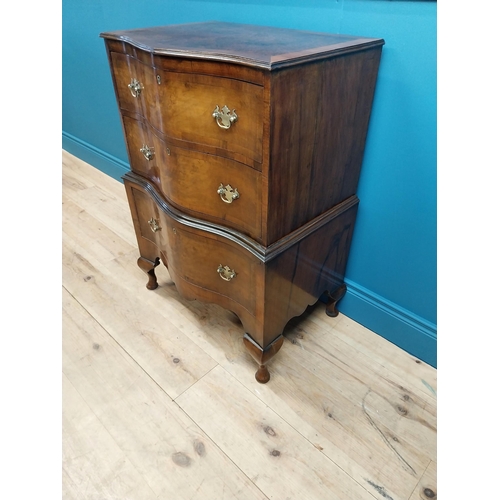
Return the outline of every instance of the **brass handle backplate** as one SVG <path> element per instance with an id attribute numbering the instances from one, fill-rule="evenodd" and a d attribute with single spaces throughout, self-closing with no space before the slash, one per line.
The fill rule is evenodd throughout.
<path id="1" fill-rule="evenodd" d="M 236 275 L 235 271 L 230 269 L 228 266 L 222 266 L 222 264 L 220 264 L 217 270 L 217 271 L 222 279 L 226 281 L 231 281 Z"/>
<path id="2" fill-rule="evenodd" d="M 148 161 L 152 160 L 154 156 L 154 147 L 150 147 L 144 144 L 140 150 L 140 151 Z"/>
<path id="3" fill-rule="evenodd" d="M 217 104 L 212 114 L 215 119 L 218 126 L 224 129 L 229 129 L 233 123 L 237 121 L 238 117 L 233 108 L 232 112 L 225 104 L 221 110 Z"/>
<path id="4" fill-rule="evenodd" d="M 226 203 L 231 203 L 235 200 L 239 198 L 239 193 L 237 189 L 238 188 L 232 188 L 229 184 L 225 186 L 221 183 L 219 187 L 218 188 L 217 192 L 220 196 L 221 200 Z"/>
<path id="5" fill-rule="evenodd" d="M 128 86 L 133 97 L 135 98 L 139 97 L 143 88 L 142 84 L 137 79 L 133 78 L 132 78 L 131 82 Z"/>
<path id="6" fill-rule="evenodd" d="M 156 232 L 160 230 L 161 230 L 161 228 L 158 223 L 159 222 L 157 219 L 153 218 L 151 218 L 148 222 L 152 231 L 152 232 Z"/>

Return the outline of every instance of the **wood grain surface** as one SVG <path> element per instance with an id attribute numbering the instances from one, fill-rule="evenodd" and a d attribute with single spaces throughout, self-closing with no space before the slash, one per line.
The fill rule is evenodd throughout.
<path id="1" fill-rule="evenodd" d="M 228 61 L 259 68 L 274 69 L 286 67 L 298 63 L 315 60 L 334 55 L 338 55 L 355 50 L 377 46 L 384 44 L 382 39 L 327 33 L 319 33 L 266 26 L 259 26 L 244 24 L 211 21 L 199 23 L 189 23 L 142 29 L 135 29 L 101 33 L 102 37 L 112 41 L 124 41 L 135 47 L 155 54 L 186 58 L 202 58 L 206 60 Z"/>

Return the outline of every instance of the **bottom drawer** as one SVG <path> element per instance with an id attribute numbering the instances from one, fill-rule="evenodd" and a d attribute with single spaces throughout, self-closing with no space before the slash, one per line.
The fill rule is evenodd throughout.
<path id="1" fill-rule="evenodd" d="M 243 249 L 234 243 L 224 241 L 215 235 L 185 227 L 181 224 L 165 216 L 165 225 L 168 231 L 168 240 L 167 253 L 169 265 L 169 269 L 176 277 L 216 294 L 230 301 L 235 301 L 242 305 L 253 316 L 255 311 L 256 268 L 261 264 L 258 260 Z M 223 306 L 219 298 L 216 302 Z"/>
<path id="2" fill-rule="evenodd" d="M 246 312 L 243 316 L 255 316 L 257 283 L 259 268 L 263 265 L 261 261 L 235 242 L 221 236 L 185 224 L 182 219 L 168 213 L 143 189 L 125 180 L 133 220 L 141 256 L 153 261 L 155 257 L 152 253 L 166 257 L 168 268 L 172 278 L 182 295 L 216 303 L 235 312 L 240 316 L 242 306 Z M 188 290 L 182 293 L 183 283 L 196 286 L 198 291 Z"/>

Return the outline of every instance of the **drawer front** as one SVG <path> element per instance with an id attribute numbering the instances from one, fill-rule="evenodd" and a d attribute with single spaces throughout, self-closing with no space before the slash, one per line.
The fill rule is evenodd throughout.
<path id="1" fill-rule="evenodd" d="M 157 162 L 158 153 L 153 143 L 153 139 L 148 127 L 136 120 L 122 114 L 122 120 L 130 163 L 131 170 L 144 176 L 152 180 L 158 175 L 154 175 L 158 173 Z M 144 153 L 147 151 L 153 152 L 148 156 Z"/>
<path id="2" fill-rule="evenodd" d="M 250 325 L 255 317 L 256 285 L 262 263 L 254 256 L 236 243 L 204 230 L 187 226 L 177 219 L 163 207 L 159 206 L 143 188 L 125 179 L 125 184 L 141 256 L 153 261 L 161 255 L 164 262 L 168 262 L 169 271 L 179 289 L 183 289 L 183 283 L 195 286 L 197 291 L 193 297 L 216 303 L 235 312 Z"/>
<path id="3" fill-rule="evenodd" d="M 245 308 L 250 315 L 255 315 L 256 287 L 255 277 L 260 264 L 257 259 L 237 245 L 218 239 L 209 233 L 188 229 L 163 214 L 165 221 L 169 250 L 168 257 L 169 267 L 176 276 L 194 285 L 223 297 L 227 300 L 236 302 Z M 220 300 L 213 298 L 211 300 L 226 307 Z"/>
<path id="4" fill-rule="evenodd" d="M 123 110 L 143 116 L 155 128 L 171 140 L 191 143 L 183 146 L 237 160 L 260 170 L 262 161 L 264 107 L 263 86 L 238 80 L 213 76 L 168 71 L 148 65 L 129 55 L 112 52 L 111 57 L 119 106 Z"/>
<path id="5" fill-rule="evenodd" d="M 168 201 L 186 213 L 242 232 L 259 241 L 261 237 L 261 206 L 262 200 L 261 173 L 251 168 L 229 159 L 172 146 L 168 147 L 166 143 L 146 124 L 124 115 L 123 120 L 132 170 L 146 177 L 158 187 Z"/>
<path id="6" fill-rule="evenodd" d="M 159 88 L 162 113 L 162 129 L 169 137 L 211 147 L 210 153 L 227 156 L 243 162 L 245 158 L 262 163 L 263 116 L 264 112 L 263 87 L 249 83 L 231 79 L 203 75 L 162 71 Z M 226 116 L 238 118 L 232 122 L 223 118 L 218 119 L 213 116 L 217 108 L 222 115 L 226 106 L 229 111 Z"/>
<path id="7" fill-rule="evenodd" d="M 160 109 L 159 102 L 158 85 L 154 68 L 128 55 L 112 52 L 111 59 L 115 81 L 118 103 L 120 108 L 127 111 L 139 114 L 145 117 L 154 125 L 159 123 L 160 119 Z"/>
<path id="8" fill-rule="evenodd" d="M 161 167 L 167 168 L 169 150 L 164 143 L 147 123 L 142 122 L 123 114 L 122 119 L 130 162 L 131 170 L 147 178 L 153 182 L 161 189 L 160 171 Z"/>
<path id="9" fill-rule="evenodd" d="M 163 228 L 159 209 L 152 199 L 141 190 L 134 188 L 130 190 L 131 196 L 129 199 L 133 221 L 137 239 L 141 248 L 141 240 L 144 239 L 156 245 L 160 245 Z"/>
<path id="10" fill-rule="evenodd" d="M 161 168 L 160 173 L 162 189 L 165 195 L 170 201 L 184 212 L 199 218 L 211 221 L 224 226 L 233 228 L 248 235 L 257 240 L 261 240 L 261 173 L 228 159 L 178 148 L 170 148 L 171 153 L 168 159 L 168 168 Z"/>

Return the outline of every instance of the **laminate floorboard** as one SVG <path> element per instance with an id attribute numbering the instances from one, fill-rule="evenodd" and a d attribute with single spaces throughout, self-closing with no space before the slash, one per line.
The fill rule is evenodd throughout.
<path id="1" fill-rule="evenodd" d="M 270 363 L 271 381 L 263 386 L 254 381 L 255 364 L 242 345 L 242 326 L 235 315 L 217 306 L 180 298 L 163 264 L 157 268 L 159 286 L 154 292 L 146 289 L 147 276 L 138 267 L 134 232 L 123 185 L 63 150 L 63 242 L 62 253 L 63 279 L 63 498 L 142 500 L 151 498 L 179 500 L 197 499 L 358 500 L 409 500 L 437 498 L 436 411 L 437 385 L 436 370 L 345 316 L 327 317 L 321 302 L 287 324 L 284 347 Z"/>

